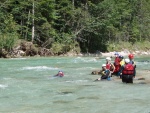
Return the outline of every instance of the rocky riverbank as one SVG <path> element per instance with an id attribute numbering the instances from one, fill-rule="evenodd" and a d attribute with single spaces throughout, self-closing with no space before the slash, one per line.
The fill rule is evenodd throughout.
<path id="1" fill-rule="evenodd" d="M 45 56 L 43 57 L 54 56 L 67 56 L 65 57 L 70 56 L 68 57 L 73 56 L 77 56 L 94 57 L 114 57 L 114 55 L 115 51 L 109 52 L 102 52 L 98 51 L 95 53 L 80 53 L 74 50 L 72 50 L 66 53 L 56 54 L 50 49 L 39 47 L 38 47 L 31 42 L 22 42 L 16 46 L 10 51 L 9 52 L 5 50 L 4 49 L 0 50 L 0 57 L 6 58 L 10 58 L 27 57 L 31 57 L 29 56 L 33 57 L 37 56 L 41 57 Z M 131 53 L 137 56 L 150 56 L 150 50 L 145 51 L 141 50 L 131 51 L 130 49 L 130 51 L 127 49 L 125 49 L 121 51 L 118 51 L 119 54 L 125 56 L 129 56 L 127 55 Z"/>
<path id="2" fill-rule="evenodd" d="M 126 50 L 118 52 L 120 55 L 127 56 L 131 53 L 138 56 L 139 55 L 150 55 L 150 51 L 141 51 L 143 50 L 135 51 L 131 51 Z M 102 53 L 102 56 L 106 56 L 104 57 L 109 56 L 114 56 L 115 50 L 114 52 Z"/>

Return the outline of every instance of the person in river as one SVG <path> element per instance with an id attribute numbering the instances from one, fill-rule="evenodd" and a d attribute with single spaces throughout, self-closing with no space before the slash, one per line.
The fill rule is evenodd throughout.
<path id="1" fill-rule="evenodd" d="M 56 77 L 63 77 L 64 75 L 63 71 L 59 71 L 55 76 Z"/>
<path id="2" fill-rule="evenodd" d="M 111 74 L 110 69 L 109 71 L 106 67 L 106 64 L 103 64 L 102 66 L 102 70 L 100 71 L 101 77 L 95 80 L 97 81 L 98 79 L 98 81 L 101 80 L 105 79 L 110 80 L 110 76 Z"/>
<path id="3" fill-rule="evenodd" d="M 116 74 L 117 75 L 120 69 L 120 62 L 119 53 L 117 52 L 116 51 L 114 55 L 115 55 L 114 65 L 115 67 L 114 74 Z"/>
<path id="4" fill-rule="evenodd" d="M 121 55 L 119 55 L 120 61 L 120 68 L 118 74 L 117 72 L 117 76 L 120 76 L 121 79 L 122 75 L 120 75 L 121 67 L 125 64 L 124 57 Z"/>
<path id="5" fill-rule="evenodd" d="M 121 79 L 122 77 L 122 82 L 125 83 L 133 83 L 134 71 L 134 67 L 131 63 L 130 65 L 130 60 L 129 59 L 125 59 L 125 64 L 121 67 L 120 74 L 122 76 Z"/>
<path id="6" fill-rule="evenodd" d="M 134 59 L 134 55 L 133 54 L 129 54 L 128 57 L 130 61 L 129 63 L 133 65 L 134 67 L 134 77 L 136 74 L 136 65 Z"/>
<path id="7" fill-rule="evenodd" d="M 124 57 L 121 55 L 119 55 L 120 61 L 120 66 L 123 66 L 125 64 Z"/>
<path id="8" fill-rule="evenodd" d="M 111 63 L 111 58 L 110 57 L 106 57 L 106 69 L 110 70 L 112 74 L 113 74 L 115 70 L 115 66 Z"/>

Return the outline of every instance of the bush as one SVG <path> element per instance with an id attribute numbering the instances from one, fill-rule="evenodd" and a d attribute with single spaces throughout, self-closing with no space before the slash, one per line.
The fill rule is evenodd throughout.
<path id="1" fill-rule="evenodd" d="M 149 47 L 150 43 L 149 41 L 144 41 L 142 42 L 135 42 L 134 44 L 127 42 L 112 43 L 108 45 L 107 46 L 108 51 L 121 51 L 125 49 L 132 51 L 143 50 L 143 51 L 150 50 L 150 45 Z"/>
<path id="2" fill-rule="evenodd" d="M 80 53 L 80 48 L 77 42 L 72 43 L 74 42 L 70 43 L 62 43 L 54 42 L 52 45 L 51 49 L 53 53 L 58 55 L 62 54 L 66 54 L 66 53 L 71 51 L 72 50 L 74 51 L 72 52 Z"/>
<path id="3" fill-rule="evenodd" d="M 8 51 L 10 51 L 14 46 L 18 38 L 18 35 L 16 34 L 0 34 L 0 48 L 1 50 L 4 49 Z"/>

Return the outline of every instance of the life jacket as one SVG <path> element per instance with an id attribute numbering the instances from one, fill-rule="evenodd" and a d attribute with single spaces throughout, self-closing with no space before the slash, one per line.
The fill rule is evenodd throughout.
<path id="1" fill-rule="evenodd" d="M 122 66 L 126 63 L 125 62 L 123 58 L 120 62 L 120 66 Z"/>
<path id="2" fill-rule="evenodd" d="M 107 64 L 106 65 L 106 69 L 110 70 L 111 64 L 109 63 Z"/>
<path id="3" fill-rule="evenodd" d="M 117 65 L 120 65 L 120 58 L 118 57 L 116 57 L 114 63 L 115 67 Z"/>
<path id="4" fill-rule="evenodd" d="M 126 64 L 122 72 L 123 75 L 133 75 L 134 73 L 134 66 L 133 65 L 128 63 L 129 64 Z"/>
<path id="5" fill-rule="evenodd" d="M 114 64 L 108 63 L 106 65 L 106 69 L 111 70 L 109 71 L 113 71 L 113 66 L 112 65 Z"/>
<path id="6" fill-rule="evenodd" d="M 62 72 L 60 72 L 56 75 L 62 77 L 64 76 L 64 73 Z"/>

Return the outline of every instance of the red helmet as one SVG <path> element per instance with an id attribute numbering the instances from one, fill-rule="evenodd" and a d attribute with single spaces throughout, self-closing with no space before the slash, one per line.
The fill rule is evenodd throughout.
<path id="1" fill-rule="evenodd" d="M 134 55 L 132 54 L 130 54 L 128 55 L 129 59 L 133 59 L 134 57 Z"/>

